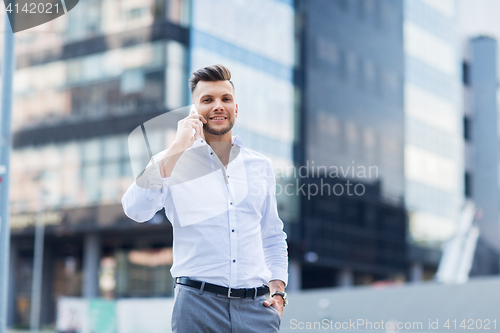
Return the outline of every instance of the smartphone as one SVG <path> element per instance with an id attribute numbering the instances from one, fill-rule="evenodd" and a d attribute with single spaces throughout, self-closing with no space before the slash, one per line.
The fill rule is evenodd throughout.
<path id="1" fill-rule="evenodd" d="M 192 111 L 194 111 L 195 114 L 198 115 L 200 114 L 198 112 L 195 105 L 193 104 L 192 104 L 190 109 L 190 113 Z M 194 130 L 196 129 L 192 129 L 193 136 L 195 136 L 196 131 Z"/>

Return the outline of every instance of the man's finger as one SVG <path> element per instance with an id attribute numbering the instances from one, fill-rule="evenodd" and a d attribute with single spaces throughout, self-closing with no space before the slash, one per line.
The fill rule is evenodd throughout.
<path id="1" fill-rule="evenodd" d="M 203 123 L 201 123 L 201 120 L 198 124 L 198 126 L 200 133 L 200 137 L 202 136 L 203 130 Z"/>
<path id="2" fill-rule="evenodd" d="M 189 124 L 197 126 L 200 125 L 200 120 L 198 119 L 192 118 L 194 119 L 188 119 L 188 122 Z"/>
<path id="3" fill-rule="evenodd" d="M 203 123 L 200 119 L 192 118 L 194 119 L 189 119 L 189 123 L 196 125 L 194 126 L 199 126 L 201 129 L 203 125 Z"/>
<path id="4" fill-rule="evenodd" d="M 199 122 L 197 120 L 195 124 L 194 122 L 194 127 L 192 128 L 196 130 L 197 135 L 196 139 L 200 137 L 202 132 L 202 130 Z"/>
<path id="5" fill-rule="evenodd" d="M 268 298 L 268 299 L 263 302 L 263 303 L 265 306 L 269 306 L 273 304 L 276 301 L 272 298 Z"/>

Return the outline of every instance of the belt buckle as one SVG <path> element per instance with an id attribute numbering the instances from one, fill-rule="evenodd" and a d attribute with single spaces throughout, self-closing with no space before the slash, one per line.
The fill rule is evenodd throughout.
<path id="1" fill-rule="evenodd" d="M 263 287 L 268 289 L 269 292 L 270 289 L 269 287 L 268 284 L 263 284 Z"/>
<path id="2" fill-rule="evenodd" d="M 240 297 L 232 296 L 231 295 L 232 288 L 230 287 L 228 287 L 228 291 L 227 296 L 229 298 L 238 298 Z"/>

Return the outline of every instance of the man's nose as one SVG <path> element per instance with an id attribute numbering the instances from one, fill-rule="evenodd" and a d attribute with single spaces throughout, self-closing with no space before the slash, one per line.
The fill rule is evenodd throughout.
<path id="1" fill-rule="evenodd" d="M 215 100 L 216 104 L 214 108 L 214 112 L 216 110 L 224 110 L 222 105 L 222 101 L 219 99 L 217 99 Z"/>

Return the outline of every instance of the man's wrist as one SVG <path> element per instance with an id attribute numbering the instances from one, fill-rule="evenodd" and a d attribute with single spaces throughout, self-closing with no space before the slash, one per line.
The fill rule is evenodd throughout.
<path id="1" fill-rule="evenodd" d="M 270 294 L 274 293 L 275 291 L 279 291 L 284 292 L 285 290 L 285 284 L 283 281 L 279 280 L 272 280 L 268 283 L 270 290 Z"/>
<path id="2" fill-rule="evenodd" d="M 279 298 L 283 302 L 283 306 L 287 306 L 287 294 L 284 292 L 285 288 L 285 284 L 283 281 L 279 280 L 272 280 L 267 284 L 269 284 L 270 292 L 270 297 L 274 298 L 278 301 Z"/>
<path id="3" fill-rule="evenodd" d="M 283 303 L 283 306 L 286 306 L 288 303 L 287 294 L 284 292 L 280 291 L 276 291 L 270 295 L 272 296 L 270 297 L 277 298 L 275 299 L 281 298 Z"/>
<path id="4" fill-rule="evenodd" d="M 159 163 L 160 174 L 163 179 L 169 177 L 179 157 L 183 154 L 186 149 L 181 142 L 174 141 L 168 149 L 164 157 L 158 161 L 158 165 Z"/>
<path id="5" fill-rule="evenodd" d="M 174 140 L 169 149 L 169 151 L 171 150 L 173 154 L 178 154 L 182 153 L 190 147 L 193 144 L 189 142 L 185 142 L 175 139 L 177 140 Z"/>

